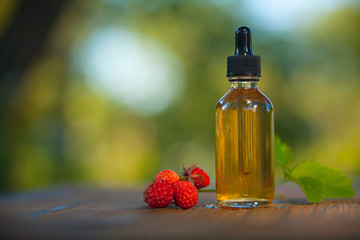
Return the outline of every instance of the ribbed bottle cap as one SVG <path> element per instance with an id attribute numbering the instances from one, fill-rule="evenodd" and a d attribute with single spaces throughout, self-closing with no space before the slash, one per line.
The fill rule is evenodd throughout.
<path id="1" fill-rule="evenodd" d="M 233 56 L 227 56 L 227 77 L 234 76 L 261 76 L 261 67 L 260 56 L 253 55 L 252 48 L 252 36 L 251 31 L 248 27 L 242 26 L 237 29 L 235 33 L 235 52 Z"/>

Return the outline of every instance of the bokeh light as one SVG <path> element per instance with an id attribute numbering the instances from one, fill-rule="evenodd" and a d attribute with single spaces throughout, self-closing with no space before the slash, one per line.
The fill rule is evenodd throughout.
<path id="1" fill-rule="evenodd" d="M 97 88 L 103 88 L 109 96 L 123 103 L 136 113 L 143 115 L 158 113 L 162 111 L 175 99 L 182 93 L 184 74 L 181 61 L 172 53 L 158 43 L 149 39 L 146 35 L 142 35 L 128 30 L 114 27 L 100 30 L 94 32 L 81 50 L 80 63 L 82 70 L 86 76 L 87 80 Z"/>

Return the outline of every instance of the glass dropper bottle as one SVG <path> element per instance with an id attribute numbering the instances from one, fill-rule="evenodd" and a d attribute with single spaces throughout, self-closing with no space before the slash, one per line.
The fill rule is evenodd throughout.
<path id="1" fill-rule="evenodd" d="M 216 108 L 216 187 L 217 199 L 220 205 L 226 207 L 248 208 L 253 207 L 266 206 L 272 203 L 274 195 L 274 123 L 273 106 L 270 100 L 258 89 L 257 84 L 261 75 L 260 56 L 253 55 L 251 30 L 244 26 L 237 29 L 235 33 L 235 51 L 234 55 L 227 58 L 227 75 L 231 85 L 230 89 L 218 102 Z"/>

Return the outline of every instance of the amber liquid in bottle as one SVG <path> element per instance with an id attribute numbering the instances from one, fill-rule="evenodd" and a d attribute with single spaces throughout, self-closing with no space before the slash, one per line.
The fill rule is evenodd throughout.
<path id="1" fill-rule="evenodd" d="M 234 207 L 245 208 L 271 205 L 274 195 L 274 125 L 273 106 L 271 102 L 263 93 L 258 90 L 257 85 L 258 77 L 247 77 L 237 76 L 235 77 L 230 77 L 231 88 L 219 101 L 216 107 L 216 187 L 217 199 L 220 205 L 226 207 Z"/>

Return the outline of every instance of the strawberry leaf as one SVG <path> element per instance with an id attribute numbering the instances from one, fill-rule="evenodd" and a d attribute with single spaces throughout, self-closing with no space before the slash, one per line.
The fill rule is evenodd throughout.
<path id="1" fill-rule="evenodd" d="M 354 197 L 354 191 L 352 187 L 352 181 L 344 174 L 338 170 L 321 164 L 321 163 L 314 161 L 309 161 L 307 160 L 300 163 L 291 169 L 289 165 L 291 158 L 291 149 L 286 144 L 281 142 L 280 138 L 277 136 L 275 139 L 275 144 L 274 148 L 275 152 L 275 161 L 283 167 L 284 179 L 278 182 L 293 181 L 300 186 L 309 201 L 314 203 L 324 201 L 325 199 L 342 198 Z"/>
<path id="2" fill-rule="evenodd" d="M 303 176 L 305 177 L 296 178 L 292 178 L 292 180 L 298 184 L 301 188 L 309 201 L 315 203 L 323 201 L 325 196 L 325 189 L 323 183 L 319 180 L 315 178 L 308 176 Z"/>
<path id="3" fill-rule="evenodd" d="M 348 178 L 345 174 L 336 169 L 325 166 L 318 162 L 314 161 L 309 161 L 307 160 L 300 163 L 294 167 L 291 171 L 291 177 L 290 179 L 298 183 L 304 192 L 310 202 L 319 202 L 325 199 L 340 198 L 348 198 L 354 196 L 354 191 L 352 188 L 352 180 Z"/>
<path id="4" fill-rule="evenodd" d="M 291 149 L 286 144 L 281 142 L 280 138 L 277 136 L 276 135 L 275 141 L 274 152 L 275 150 L 274 156 L 275 154 L 275 161 L 281 165 L 283 169 L 286 169 L 291 158 Z"/>

